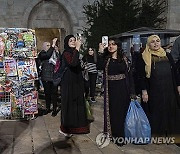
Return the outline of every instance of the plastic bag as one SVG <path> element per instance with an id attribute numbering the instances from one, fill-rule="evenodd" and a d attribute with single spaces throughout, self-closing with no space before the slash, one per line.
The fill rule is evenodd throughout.
<path id="1" fill-rule="evenodd" d="M 151 139 L 151 128 L 148 119 L 141 106 L 136 100 L 132 101 L 131 101 L 126 117 L 125 122 L 125 126 L 124 124 L 125 130 L 124 128 L 125 133 L 125 137 L 131 139 L 131 143 L 140 144 L 145 144 L 150 143 Z"/>
<path id="2" fill-rule="evenodd" d="M 86 106 L 87 118 L 90 123 L 94 121 L 94 118 L 92 114 L 92 110 L 90 105 L 88 101 L 86 99 Z"/>

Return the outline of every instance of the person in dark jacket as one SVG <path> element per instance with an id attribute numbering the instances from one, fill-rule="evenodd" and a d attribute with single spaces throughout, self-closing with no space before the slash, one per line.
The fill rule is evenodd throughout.
<path id="1" fill-rule="evenodd" d="M 53 41 L 52 45 L 48 42 L 44 42 L 43 45 L 43 49 L 39 54 L 39 56 L 38 56 L 41 61 L 42 65 L 41 78 L 43 84 L 45 96 L 46 103 L 46 107 L 47 113 L 49 113 L 51 112 L 50 108 L 51 102 L 53 105 L 53 109 L 52 116 L 56 116 L 57 112 L 57 96 L 58 86 L 54 86 L 53 81 L 53 74 L 55 65 L 57 60 L 59 56 L 59 53 L 57 49 L 58 47 L 56 46 L 57 38 L 54 38 Z"/>
<path id="2" fill-rule="evenodd" d="M 97 69 L 96 65 L 97 61 L 97 56 L 95 50 L 93 48 L 89 48 L 87 53 L 82 59 L 85 65 L 85 68 L 88 73 L 88 79 L 85 79 L 85 95 L 86 99 L 87 99 L 89 95 L 89 90 L 90 92 L 90 100 L 93 104 L 94 103 L 96 102 L 95 97 L 96 84 L 97 76 Z"/>
<path id="3" fill-rule="evenodd" d="M 176 68 L 178 72 L 178 79 L 177 77 L 178 88 L 179 96 L 180 94 L 180 35 L 175 41 L 172 47 L 171 54 L 176 64 Z"/>
<path id="4" fill-rule="evenodd" d="M 67 69 L 64 74 L 61 83 L 61 124 L 59 132 L 64 135 L 68 136 L 71 134 L 86 134 L 90 132 L 89 127 L 89 123 L 87 119 L 87 115 L 85 103 L 84 92 L 84 84 L 81 65 L 79 57 L 79 50 L 81 45 L 81 41 L 76 39 L 73 35 L 69 35 L 65 37 L 64 42 L 64 51 L 62 55 L 62 60 L 63 58 L 67 66 Z"/>
<path id="5" fill-rule="evenodd" d="M 141 67 L 142 68 L 139 73 L 141 81 L 142 93 L 142 99 L 144 102 L 148 102 L 149 106 L 149 110 L 150 114 L 149 114 L 152 136 L 156 137 L 178 137 L 180 129 L 179 118 L 179 112 L 177 104 L 177 85 L 175 84 L 176 80 L 174 70 L 174 62 L 170 54 L 165 52 L 161 45 L 161 41 L 158 35 L 151 35 L 147 41 L 146 47 L 142 55 Z"/>
<path id="6" fill-rule="evenodd" d="M 180 61 L 180 37 L 178 37 L 175 41 L 172 47 L 171 53 L 174 60 L 176 63 L 179 59 Z"/>

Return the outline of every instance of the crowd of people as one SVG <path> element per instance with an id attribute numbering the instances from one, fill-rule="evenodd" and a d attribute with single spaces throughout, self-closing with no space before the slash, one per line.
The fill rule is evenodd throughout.
<path id="1" fill-rule="evenodd" d="M 47 113 L 51 112 L 50 105 L 53 104 L 53 109 L 52 116 L 56 116 L 57 112 L 57 100 L 58 86 L 53 84 L 53 78 L 54 70 L 57 66 L 57 60 L 63 62 L 66 68 L 63 72 L 62 78 L 59 84 L 60 85 L 61 103 L 61 122 L 59 132 L 69 138 L 73 134 L 86 134 L 90 132 L 90 123 L 87 118 L 86 100 L 92 103 L 96 102 L 95 94 L 96 88 L 96 83 L 98 70 L 103 70 L 104 102 L 104 133 L 111 137 L 125 137 L 124 128 L 125 120 L 131 99 L 136 99 L 136 95 L 140 94 L 142 99 L 141 103 L 148 117 L 150 123 L 152 136 L 159 137 L 163 137 L 178 136 L 180 133 L 180 125 L 178 121 L 180 117 L 180 36 L 175 42 L 170 53 L 164 50 L 161 45 L 161 40 L 158 35 L 152 35 L 148 37 L 145 49 L 138 53 L 138 57 L 135 62 L 136 72 L 136 80 L 134 79 L 132 63 L 129 60 L 124 54 L 122 48 L 122 42 L 116 38 L 110 38 L 108 42 L 108 47 L 106 47 L 100 42 L 98 52 L 90 46 L 82 58 L 80 56 L 81 40 L 71 35 L 67 35 L 64 40 L 64 50 L 61 55 L 58 49 L 57 37 L 52 40 L 52 45 L 48 42 L 43 42 L 43 49 L 39 54 L 38 58 L 41 60 L 42 68 L 40 75 L 44 89 Z M 117 145 L 121 146 L 125 143 L 116 143 Z M 60 63 L 57 67 L 61 67 L 62 63 Z M 138 93 L 135 85 L 138 85 Z"/>

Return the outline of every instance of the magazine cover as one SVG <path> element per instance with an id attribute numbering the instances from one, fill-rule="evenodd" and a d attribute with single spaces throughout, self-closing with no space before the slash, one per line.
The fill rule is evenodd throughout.
<path id="1" fill-rule="evenodd" d="M 5 46 L 5 40 L 1 35 L 0 38 L 0 56 L 3 57 L 4 56 Z"/>
<path id="2" fill-rule="evenodd" d="M 14 96 L 11 92 L 10 94 L 11 105 L 11 109 L 12 117 L 16 119 L 17 118 L 23 118 L 23 109 L 22 111 L 23 105 L 23 101 L 22 97 L 16 98 L 15 95 Z"/>
<path id="3" fill-rule="evenodd" d="M 7 76 L 11 76 L 9 77 L 13 76 L 17 76 L 17 75 L 16 60 L 12 58 L 5 58 L 4 63 L 5 67 L 4 68 L 7 75 Z"/>
<path id="4" fill-rule="evenodd" d="M 0 57 L 0 84 L 3 85 L 5 84 L 5 80 L 6 74 L 4 70 L 4 64 L 3 59 L 4 58 Z"/>
<path id="5" fill-rule="evenodd" d="M 0 117 L 5 117 L 10 115 L 11 113 L 11 102 L 0 102 Z"/>
<path id="6" fill-rule="evenodd" d="M 37 103 L 38 99 L 38 95 L 37 91 L 33 91 L 33 92 L 24 96 L 23 97 L 24 111 L 24 113 L 25 115 L 30 114 L 37 114 L 38 112 L 38 108 Z"/>
<path id="7" fill-rule="evenodd" d="M 34 80 L 38 78 L 36 65 L 35 60 L 36 59 L 26 59 L 22 60 L 18 60 L 17 65 L 19 80 L 21 81 Z"/>

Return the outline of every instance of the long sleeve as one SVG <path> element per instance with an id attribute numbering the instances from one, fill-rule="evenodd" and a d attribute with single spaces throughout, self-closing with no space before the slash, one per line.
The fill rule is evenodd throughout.
<path id="1" fill-rule="evenodd" d="M 179 59 L 180 61 L 180 37 L 178 37 L 175 41 L 172 48 L 171 53 L 174 60 L 176 63 Z"/>
<path id="2" fill-rule="evenodd" d="M 138 57 L 137 62 L 137 68 L 136 72 L 137 70 L 137 75 L 138 77 L 137 78 L 139 79 L 140 83 L 139 82 L 141 90 L 147 90 L 148 88 L 147 80 L 145 70 L 145 63 L 142 57 L 142 54 Z"/>
<path id="3" fill-rule="evenodd" d="M 87 60 L 86 56 L 83 56 L 82 61 L 84 62 L 88 61 Z"/>
<path id="4" fill-rule="evenodd" d="M 43 60 L 47 60 L 51 57 L 54 50 L 53 46 L 52 48 L 51 46 L 48 51 L 44 51 L 44 50 L 39 53 L 39 56 L 38 56 L 41 61 Z"/>
<path id="5" fill-rule="evenodd" d="M 75 48 L 72 53 L 65 51 L 64 53 L 64 57 L 67 64 L 72 67 L 75 67 L 80 64 L 79 55 L 79 53 Z"/>
<path id="6" fill-rule="evenodd" d="M 129 82 L 130 90 L 130 94 L 131 94 L 135 95 L 135 88 L 133 74 L 131 67 L 128 72 Z"/>
<path id="7" fill-rule="evenodd" d="M 177 85 L 180 86 L 180 61 L 179 59 L 177 63 L 176 61 L 176 65 L 177 77 Z"/>
<path id="8" fill-rule="evenodd" d="M 171 53 L 167 53 L 167 56 L 171 65 L 173 69 L 171 70 L 174 72 L 172 72 L 175 79 L 176 85 L 179 86 L 180 86 L 180 71 L 179 73 L 180 65 L 180 60 L 179 60 L 175 63 Z"/>
<path id="9" fill-rule="evenodd" d="M 100 70 L 104 70 L 106 62 L 105 57 L 104 58 L 103 54 L 99 54 L 97 58 L 97 69 Z"/>

